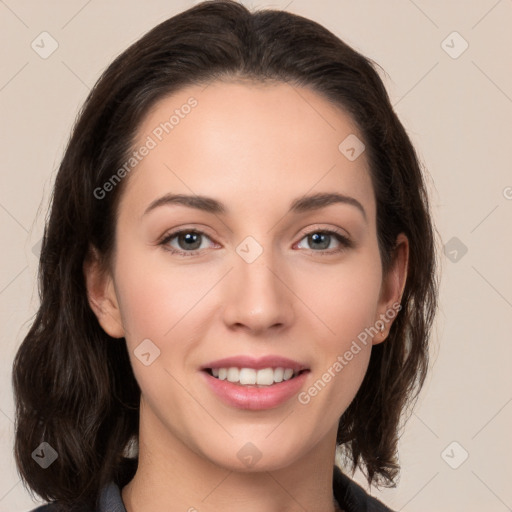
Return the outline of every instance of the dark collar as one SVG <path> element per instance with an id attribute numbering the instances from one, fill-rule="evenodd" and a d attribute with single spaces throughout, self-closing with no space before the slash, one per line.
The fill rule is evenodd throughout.
<path id="1" fill-rule="evenodd" d="M 343 473 L 337 466 L 334 466 L 333 479 L 333 495 L 340 507 L 345 512 L 394 512 L 375 498 L 371 496 L 360 486 Z M 120 487 L 116 483 L 112 481 L 102 489 L 99 499 L 99 509 L 95 512 L 126 512 L 124 504 L 122 500 Z M 35 509 L 31 512 L 57 512 L 56 503 L 52 503 Z"/>
<path id="2" fill-rule="evenodd" d="M 345 512 L 394 512 L 381 502 L 367 493 L 363 488 L 343 473 L 338 466 L 334 466 L 333 481 L 333 490 L 334 496 L 340 507 Z"/>
<path id="3" fill-rule="evenodd" d="M 393 512 L 379 501 L 371 496 L 360 486 L 343 473 L 342 473 L 338 466 L 334 466 L 333 481 L 333 494 L 340 507 L 345 512 Z M 119 487 L 115 483 L 111 482 L 103 491 L 100 498 L 100 508 L 98 512 L 126 512 L 121 496 Z"/>

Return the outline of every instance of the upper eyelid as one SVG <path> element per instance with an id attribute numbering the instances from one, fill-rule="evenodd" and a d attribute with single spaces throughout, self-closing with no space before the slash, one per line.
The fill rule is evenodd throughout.
<path id="1" fill-rule="evenodd" d="M 314 225 L 310 228 L 305 228 L 305 230 L 301 230 L 303 237 L 314 232 L 333 232 L 339 234 L 345 233 L 345 238 L 351 238 L 351 236 L 345 229 L 337 227 L 322 227 L 319 225 Z M 189 227 L 185 227 L 174 230 L 170 230 L 162 235 L 161 239 L 165 239 L 169 237 L 173 237 L 180 234 L 184 232 L 195 232 L 212 238 L 215 235 L 211 235 L 203 228 Z"/>

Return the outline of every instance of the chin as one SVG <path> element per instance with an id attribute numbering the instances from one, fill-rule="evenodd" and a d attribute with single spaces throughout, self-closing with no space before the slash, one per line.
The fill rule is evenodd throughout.
<path id="1" fill-rule="evenodd" d="M 227 470 L 242 473 L 256 473 L 280 470 L 289 466 L 295 462 L 299 455 L 298 450 L 289 448 L 283 451 L 283 446 L 276 446 L 275 443 L 270 443 L 263 438 L 260 443 L 258 440 L 240 442 L 229 442 L 230 446 L 226 446 L 226 450 L 221 453 L 205 453 L 204 456 L 208 458 L 210 462 L 219 467 L 223 467 Z"/>

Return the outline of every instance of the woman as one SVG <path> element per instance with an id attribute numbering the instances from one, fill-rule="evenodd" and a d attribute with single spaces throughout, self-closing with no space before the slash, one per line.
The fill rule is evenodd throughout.
<path id="1" fill-rule="evenodd" d="M 88 510 L 140 512 L 156 510 L 298 510 L 319 511 L 390 510 L 353 482 L 334 462 L 337 448 L 346 467 L 361 467 L 370 483 L 393 485 L 399 470 L 396 453 L 400 419 L 423 385 L 428 361 L 428 340 L 437 301 L 436 262 L 433 228 L 419 162 L 372 63 L 318 24 L 283 11 L 251 12 L 234 1 L 204 2 L 160 24 L 120 55 L 101 76 L 81 111 L 58 172 L 40 257 L 40 309 L 16 356 L 13 375 L 17 418 L 15 453 L 20 474 L 30 489 L 51 503 L 37 510 Z"/>

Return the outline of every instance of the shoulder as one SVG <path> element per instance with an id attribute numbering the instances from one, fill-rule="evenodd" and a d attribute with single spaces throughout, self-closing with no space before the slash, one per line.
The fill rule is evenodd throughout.
<path id="1" fill-rule="evenodd" d="M 28 512 L 92 512 L 88 507 L 85 511 L 83 507 L 79 508 L 75 507 L 70 508 L 62 505 L 58 502 L 52 502 L 36 507 Z"/>
<path id="2" fill-rule="evenodd" d="M 358 484 L 347 476 L 336 466 L 334 466 L 333 488 L 336 499 L 345 512 L 394 512 L 376 498 L 370 495 Z"/>
<path id="3" fill-rule="evenodd" d="M 119 485 L 112 481 L 105 485 L 100 492 L 99 499 L 94 510 L 84 505 L 80 505 L 76 504 L 72 506 L 66 506 L 57 501 L 42 505 L 29 511 L 32 512 L 126 512 L 123 502 Z"/>

